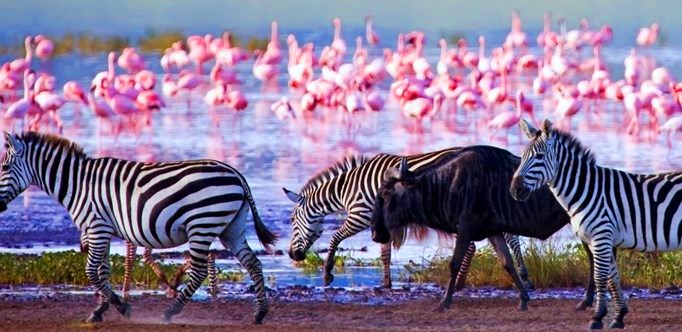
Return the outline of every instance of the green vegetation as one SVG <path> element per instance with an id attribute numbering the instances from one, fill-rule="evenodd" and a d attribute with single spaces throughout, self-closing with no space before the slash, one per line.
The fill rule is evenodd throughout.
<path id="1" fill-rule="evenodd" d="M 467 40 L 466 35 L 465 33 L 459 32 L 452 32 L 446 33 L 442 31 L 440 33 L 440 38 L 438 39 L 445 39 L 448 44 L 451 47 L 458 44 L 459 40 L 462 39 Z M 435 46 L 438 46 L 438 40 L 436 40 Z"/>
<path id="2" fill-rule="evenodd" d="M 85 55 L 92 55 L 114 51 L 119 52 L 125 47 L 138 46 L 141 52 L 161 54 L 175 42 L 180 40 L 185 46 L 186 35 L 178 31 L 159 31 L 150 29 L 141 37 L 134 41 L 127 37 L 119 36 L 98 36 L 88 33 L 68 33 L 58 38 L 51 36 L 46 36 L 54 42 L 55 46 L 53 56 L 59 56 L 69 54 L 77 53 Z M 241 38 L 233 33 L 231 36 L 232 45 L 241 47 L 251 51 L 258 49 L 265 50 L 270 40 L 270 37 L 263 37 L 253 36 L 246 38 Z M 8 44 L 0 45 L 0 55 L 12 54 L 18 57 L 25 54 L 23 38 Z M 221 38 L 221 35 L 214 35 L 215 38 Z"/>
<path id="3" fill-rule="evenodd" d="M 85 273 L 86 255 L 73 251 L 46 253 L 39 255 L 18 255 L 6 253 L 0 254 L 0 265 L 2 273 L 0 273 L 0 284 L 19 285 L 53 285 L 57 284 L 86 285 L 90 284 Z M 158 287 L 158 279 L 152 270 L 138 259 L 133 270 L 131 283 L 152 288 Z M 114 284 L 122 284 L 124 275 L 124 257 L 119 255 L 111 255 L 111 272 L 110 281 Z M 218 275 L 219 281 L 238 282 L 244 280 L 244 273 L 221 271 Z M 172 278 L 180 265 L 159 263 L 160 267 L 168 277 Z"/>
<path id="4" fill-rule="evenodd" d="M 589 273 L 587 255 L 580 244 L 569 245 L 561 247 L 551 242 L 531 241 L 524 254 L 525 263 L 529 271 L 531 281 L 539 288 L 566 287 L 584 286 Z M 621 276 L 622 285 L 626 287 L 630 286 L 652 288 L 663 288 L 673 285 L 677 286 L 682 285 L 682 270 L 678 266 L 682 260 L 682 251 L 658 254 L 651 254 L 622 250 L 618 253 L 618 265 Z M 501 268 L 494 251 L 489 245 L 477 250 L 472 263 L 467 279 L 467 285 L 481 286 L 512 287 L 511 277 Z M 436 257 L 423 265 L 409 264 L 405 266 L 405 271 L 400 277 L 404 281 L 421 283 L 426 282 L 434 282 L 441 285 L 446 285 L 449 277 L 449 257 Z"/>

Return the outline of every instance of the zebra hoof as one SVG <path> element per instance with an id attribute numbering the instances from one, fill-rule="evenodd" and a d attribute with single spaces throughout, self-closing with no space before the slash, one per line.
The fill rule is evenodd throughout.
<path id="1" fill-rule="evenodd" d="M 163 314 L 161 321 L 164 324 L 170 324 L 173 315 L 167 312 Z"/>
<path id="2" fill-rule="evenodd" d="M 124 302 L 116 308 L 119 313 L 128 319 L 130 318 L 132 308 L 130 304 L 126 302 Z"/>
<path id="3" fill-rule="evenodd" d="M 92 323 L 101 322 L 103 321 L 103 317 L 102 316 L 98 314 L 93 313 L 84 321 L 87 323 Z"/>
<path id="4" fill-rule="evenodd" d="M 334 280 L 334 275 L 330 273 L 331 274 L 325 274 L 324 277 L 324 286 L 329 286 Z"/>
<path id="5" fill-rule="evenodd" d="M 527 303 L 524 301 L 519 304 L 519 311 L 527 311 L 528 309 Z"/>
<path id="6" fill-rule="evenodd" d="M 261 325 L 264 317 L 265 317 L 267 313 L 267 309 L 266 311 L 258 311 L 255 316 L 255 319 L 254 324 L 257 325 Z"/>
<path id="7" fill-rule="evenodd" d="M 609 328 L 614 329 L 624 329 L 625 327 L 624 323 L 622 321 L 616 320 L 614 320 L 610 323 Z"/>
<path id="8" fill-rule="evenodd" d="M 591 330 L 595 330 L 604 328 L 603 327 L 603 323 L 600 321 L 595 321 L 593 320 L 590 325 L 589 328 Z"/>

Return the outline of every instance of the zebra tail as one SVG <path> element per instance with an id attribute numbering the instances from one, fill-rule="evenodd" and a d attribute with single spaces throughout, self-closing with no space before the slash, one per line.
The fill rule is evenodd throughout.
<path id="1" fill-rule="evenodd" d="M 245 181 L 245 195 L 249 204 L 251 210 L 255 225 L 256 233 L 259 240 L 263 246 L 266 252 L 272 254 L 274 250 L 273 246 L 278 239 L 278 235 L 274 234 L 267 229 L 260 216 L 257 209 L 253 196 L 252 196 L 250 188 Z"/>

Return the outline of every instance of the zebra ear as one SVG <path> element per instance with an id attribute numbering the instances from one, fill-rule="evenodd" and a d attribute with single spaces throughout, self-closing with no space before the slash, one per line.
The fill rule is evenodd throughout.
<path id="1" fill-rule="evenodd" d="M 5 138 L 5 139 L 10 148 L 11 148 L 16 152 L 20 151 L 23 147 L 23 146 L 17 139 L 16 135 L 9 134 L 8 132 L 4 131 L 3 130 Z"/>
<path id="2" fill-rule="evenodd" d="M 552 123 L 549 119 L 545 119 L 542 124 L 541 130 L 545 136 L 549 136 L 550 133 L 552 129 Z"/>
<path id="3" fill-rule="evenodd" d="M 521 119 L 521 121 L 519 121 L 519 126 L 521 131 L 526 134 L 526 136 L 530 139 L 531 139 L 535 138 L 538 131 L 532 124 L 527 122 L 525 119 Z"/>
<path id="4" fill-rule="evenodd" d="M 409 175 L 409 170 L 406 157 L 402 157 L 400 163 L 399 171 L 400 175 L 401 180 L 402 179 L 407 178 L 405 177 Z"/>
<path id="5" fill-rule="evenodd" d="M 298 194 L 285 188 L 282 188 L 285 194 L 292 202 L 296 203 L 300 202 L 301 198 L 302 197 Z"/>

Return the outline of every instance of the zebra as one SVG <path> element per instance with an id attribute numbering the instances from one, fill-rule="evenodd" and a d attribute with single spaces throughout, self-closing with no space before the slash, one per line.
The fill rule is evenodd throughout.
<path id="1" fill-rule="evenodd" d="M 112 303 L 120 313 L 129 318 L 131 309 L 130 304 L 122 301 L 109 285 L 109 249 L 112 238 L 116 237 L 145 248 L 168 248 L 188 243 L 191 266 L 189 282 L 163 314 L 163 320 L 169 322 L 171 317 L 179 313 L 206 277 L 207 255 L 211 244 L 217 236 L 225 247 L 232 251 L 253 280 L 256 297 L 255 323 L 260 324 L 268 311 L 268 307 L 261 264 L 246 241 L 246 214 L 251 210 L 257 235 L 266 250 L 271 252 L 277 237 L 267 229 L 261 220 L 247 182 L 237 170 L 222 162 L 211 160 L 198 160 L 163 163 L 144 163 L 106 157 L 94 158 L 87 155 L 79 145 L 58 136 L 29 132 L 12 136 L 5 131 L 6 151 L 0 166 L 0 212 L 6 210 L 8 204 L 30 185 L 36 185 L 63 205 L 68 211 L 76 226 L 83 232 L 88 244 L 86 269 L 87 277 L 100 293 L 100 303 L 88 318 L 88 322 L 101 321 L 104 313 Z"/>
<path id="2" fill-rule="evenodd" d="M 682 248 L 682 208 L 679 204 L 682 200 L 682 171 L 653 174 L 636 174 L 597 165 L 594 154 L 586 148 L 574 136 L 553 129 L 550 121 L 545 119 L 539 131 L 523 120 L 519 127 L 530 139 L 528 146 L 523 150 L 521 163 L 515 173 L 510 188 L 511 195 L 518 200 L 527 199 L 531 193 L 545 184 L 549 184 L 551 190 L 569 215 L 573 233 L 592 250 L 594 266 L 592 273 L 596 287 L 597 296 L 590 328 L 599 329 L 603 327 L 602 319 L 607 315 L 606 290 L 610 292 L 616 308 L 616 314 L 609 328 L 624 328 L 623 318 L 629 311 L 621 289 L 619 271 L 616 262 L 616 249 L 621 248 L 647 252 L 671 251 Z"/>
<path id="3" fill-rule="evenodd" d="M 305 260 L 305 254 L 316 240 L 320 237 L 323 230 L 322 223 L 324 217 L 329 214 L 344 210 L 348 213 L 343 225 L 332 235 L 324 268 L 324 282 L 326 287 L 334 281 L 333 271 L 335 259 L 335 254 L 340 243 L 345 239 L 369 228 L 376 195 L 381 185 L 384 173 L 387 169 L 399 166 L 402 156 L 379 154 L 372 158 L 356 155 L 347 157 L 326 168 L 310 179 L 302 188 L 299 194 L 283 187 L 284 194 L 296 205 L 291 217 L 292 225 L 292 234 L 289 251 L 289 256 L 296 261 Z M 406 156 L 411 172 L 432 165 L 450 154 L 459 152 L 462 148 L 457 147 L 428 153 Z M 532 284 L 528 279 L 528 273 L 524 263 L 518 238 L 516 235 L 505 234 L 505 238 L 513 251 L 520 276 L 528 288 L 532 288 Z M 392 288 L 390 269 L 391 248 L 389 244 L 382 244 L 381 249 L 381 260 L 383 264 L 383 287 Z M 475 251 L 475 246 L 473 241 L 468 248 L 462 275 L 458 277 L 456 289 L 463 288 L 468 265 Z"/>

